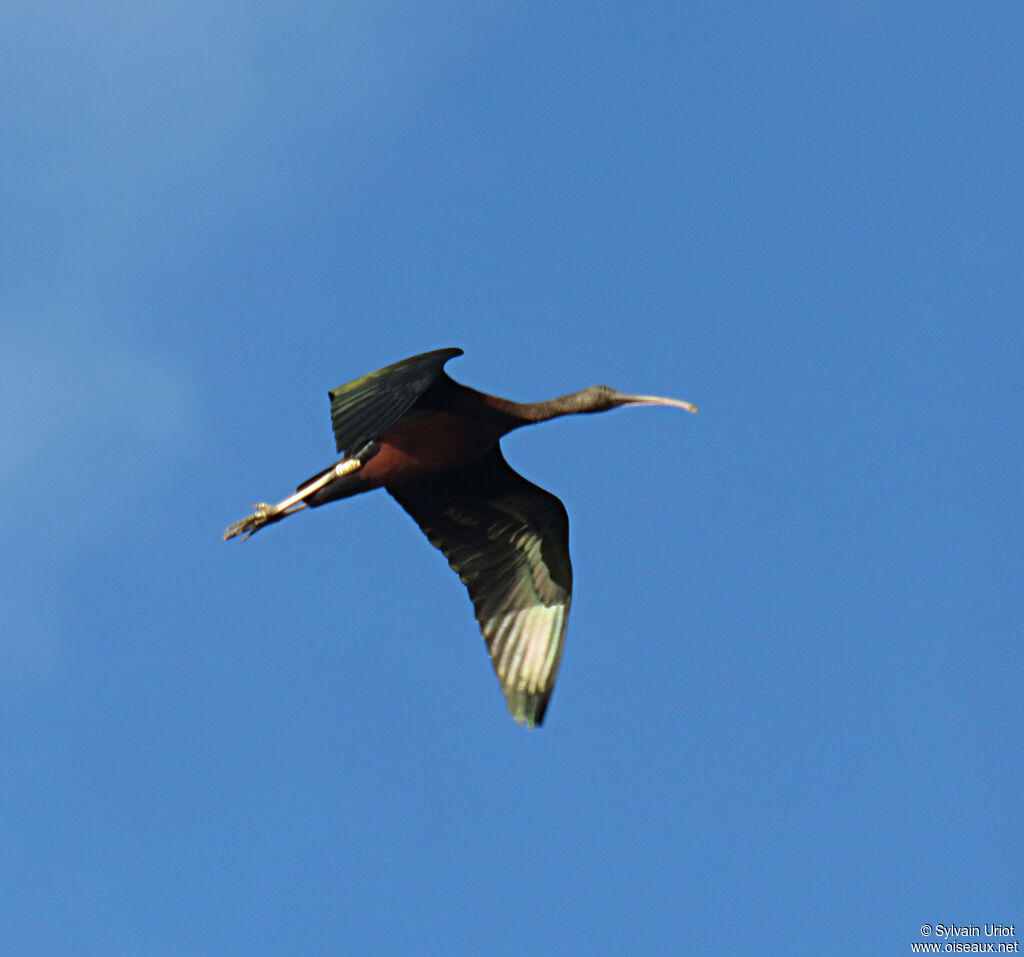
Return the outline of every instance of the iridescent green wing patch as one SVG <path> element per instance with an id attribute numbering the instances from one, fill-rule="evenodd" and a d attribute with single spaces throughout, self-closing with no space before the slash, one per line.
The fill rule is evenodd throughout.
<path id="1" fill-rule="evenodd" d="M 394 426 L 419 398 L 443 373 L 443 366 L 449 360 L 464 353 L 462 349 L 448 348 L 418 355 L 384 367 L 329 391 L 332 424 L 338 453 L 356 452 L 367 443 L 378 438 Z"/>
<path id="2" fill-rule="evenodd" d="M 568 548 L 568 517 L 560 499 L 524 479 L 509 466 L 497 448 L 470 467 L 389 491 L 446 557 L 467 588 L 496 673 L 514 719 L 529 726 L 541 723 L 558 674 L 571 597 L 571 567 Z"/>

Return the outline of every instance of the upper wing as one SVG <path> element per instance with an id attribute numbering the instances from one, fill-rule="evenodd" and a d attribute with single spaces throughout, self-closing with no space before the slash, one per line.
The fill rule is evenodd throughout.
<path id="1" fill-rule="evenodd" d="M 452 358 L 464 354 L 460 348 L 448 348 L 418 355 L 384 367 L 329 391 L 332 423 L 338 453 L 354 450 L 379 437 L 395 425 L 430 385 L 441 376 L 444 364 Z"/>
<path id="2" fill-rule="evenodd" d="M 571 567 L 568 548 L 568 516 L 560 500 L 513 471 L 497 447 L 473 465 L 401 488 L 388 488 L 391 494 L 444 554 L 469 591 L 481 629 L 510 710 L 515 719 L 530 726 L 541 724 L 558 672 L 571 597 Z"/>

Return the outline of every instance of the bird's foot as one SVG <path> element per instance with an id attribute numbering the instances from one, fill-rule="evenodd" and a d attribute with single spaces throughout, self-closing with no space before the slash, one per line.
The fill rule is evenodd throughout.
<path id="1" fill-rule="evenodd" d="M 282 517 L 281 511 L 278 506 L 265 503 L 258 503 L 253 506 L 254 513 L 228 526 L 222 540 L 227 540 L 241 535 L 243 541 L 250 537 L 266 525 L 278 520 Z"/>
<path id="2" fill-rule="evenodd" d="M 260 503 L 253 506 L 254 510 L 253 514 L 231 525 L 225 530 L 224 541 L 241 535 L 243 541 L 268 524 L 279 521 L 288 516 L 307 507 L 306 499 L 336 479 L 357 471 L 363 466 L 364 460 L 375 454 L 379 447 L 377 442 L 366 443 L 359 453 L 359 457 L 347 457 L 300 487 L 294 494 L 276 504 Z"/>

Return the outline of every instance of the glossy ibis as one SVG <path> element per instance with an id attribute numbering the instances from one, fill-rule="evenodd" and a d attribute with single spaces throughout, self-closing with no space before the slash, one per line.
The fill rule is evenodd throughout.
<path id="1" fill-rule="evenodd" d="M 295 494 L 274 505 L 258 503 L 253 514 L 229 526 L 223 538 L 248 537 L 261 528 L 298 511 L 383 486 L 414 519 L 435 547 L 442 551 L 467 588 L 510 711 L 516 721 L 532 727 L 541 723 L 557 676 L 571 598 L 571 567 L 568 546 L 568 518 L 561 500 L 517 474 L 504 459 L 498 441 L 513 429 L 566 415 L 599 412 L 627 405 L 665 405 L 696 412 L 695 405 L 676 399 L 622 393 L 602 384 L 544 402 L 521 404 L 475 391 L 452 380 L 442 369 L 447 361 L 462 354 L 462 349 L 448 348 L 418 355 L 383 368 L 330 391 L 332 426 L 341 460 L 301 485 Z"/>

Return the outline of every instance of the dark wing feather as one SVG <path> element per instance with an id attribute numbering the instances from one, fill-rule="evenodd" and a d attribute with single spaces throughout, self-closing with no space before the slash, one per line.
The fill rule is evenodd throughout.
<path id="1" fill-rule="evenodd" d="M 571 598 L 571 567 L 568 548 L 568 517 L 560 499 L 526 480 L 508 465 L 497 446 L 479 461 L 466 468 L 417 482 L 414 486 L 388 490 L 419 525 L 432 543 L 441 550 L 468 590 L 510 711 L 517 721 L 532 726 L 542 722 L 558 671 Z"/>
<path id="2" fill-rule="evenodd" d="M 462 349 L 448 348 L 418 355 L 387 366 L 329 391 L 332 423 L 338 452 L 356 451 L 367 443 L 378 438 L 395 425 L 417 400 L 443 373 L 443 366 L 449 360 L 464 353 Z"/>

